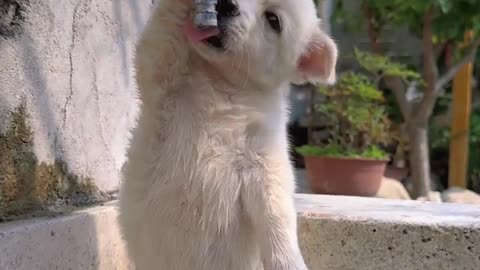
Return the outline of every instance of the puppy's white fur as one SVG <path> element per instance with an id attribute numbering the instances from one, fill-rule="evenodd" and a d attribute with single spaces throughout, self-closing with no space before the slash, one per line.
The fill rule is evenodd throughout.
<path id="1" fill-rule="evenodd" d="M 260 270 L 307 270 L 299 249 L 296 231 L 296 216 L 293 204 L 294 180 L 287 150 L 287 93 L 290 82 L 316 81 L 333 83 L 337 53 L 333 40 L 320 31 L 312 0 L 237 0 L 241 13 L 228 26 L 226 52 L 220 52 L 202 43 L 191 43 L 182 30 L 192 8 L 192 0 L 161 0 L 155 9 L 138 45 L 136 58 L 137 78 L 141 102 L 141 113 L 131 141 L 120 198 L 120 222 L 130 255 L 138 270 Z M 278 13 L 284 28 L 280 35 L 271 29 L 264 16 L 266 10 Z"/>

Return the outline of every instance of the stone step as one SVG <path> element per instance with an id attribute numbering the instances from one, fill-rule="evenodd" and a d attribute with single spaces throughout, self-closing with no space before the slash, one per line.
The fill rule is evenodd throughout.
<path id="1" fill-rule="evenodd" d="M 298 231 L 303 254 L 311 270 L 321 269 L 338 270 L 370 270 L 381 269 L 408 270 L 466 269 L 476 270 L 480 264 L 480 207 L 468 205 L 411 201 L 398 201 L 381 199 L 297 194 L 295 198 L 299 219 Z M 66 269 L 79 270 L 89 269 L 104 270 L 131 270 L 116 220 L 118 213 L 115 201 L 105 205 L 91 208 L 51 219 L 36 219 L 18 222 L 0 224 L 0 270 Z"/>

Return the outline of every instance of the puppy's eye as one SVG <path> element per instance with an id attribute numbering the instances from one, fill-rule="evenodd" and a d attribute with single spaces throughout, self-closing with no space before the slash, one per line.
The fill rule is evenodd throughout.
<path id="1" fill-rule="evenodd" d="M 282 27 L 281 22 L 279 18 L 275 13 L 268 11 L 264 13 L 267 21 L 273 30 L 274 30 L 279 33 L 283 32 L 282 31 Z"/>

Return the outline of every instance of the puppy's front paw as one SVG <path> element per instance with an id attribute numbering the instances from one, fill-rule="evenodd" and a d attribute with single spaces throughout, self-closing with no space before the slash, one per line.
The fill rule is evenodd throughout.
<path id="1" fill-rule="evenodd" d="M 308 269 L 302 257 L 296 259 L 294 265 L 293 265 L 287 269 L 289 270 L 308 270 Z"/>
<path id="2" fill-rule="evenodd" d="M 277 257 L 279 259 L 267 264 L 265 264 L 264 269 L 267 270 L 308 270 L 308 268 L 305 263 L 302 257 L 301 256 L 299 257 L 294 258 L 287 260 L 289 261 L 285 261 L 285 258 L 281 258 Z"/>

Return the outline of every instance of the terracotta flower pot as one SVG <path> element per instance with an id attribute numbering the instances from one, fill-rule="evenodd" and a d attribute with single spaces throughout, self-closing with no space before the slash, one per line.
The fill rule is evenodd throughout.
<path id="1" fill-rule="evenodd" d="M 387 161 L 362 159 L 340 158 L 306 156 L 305 159 L 307 175 L 312 192 L 320 194 L 360 196 L 375 196 L 379 190 L 381 182 L 385 172 Z"/>

